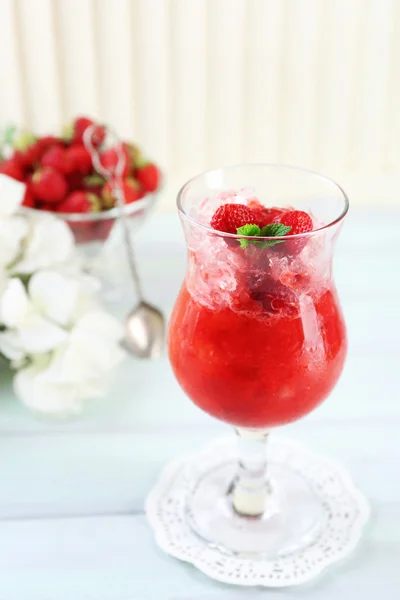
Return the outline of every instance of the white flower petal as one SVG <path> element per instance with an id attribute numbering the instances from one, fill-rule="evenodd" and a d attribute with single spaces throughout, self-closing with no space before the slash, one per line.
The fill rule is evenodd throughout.
<path id="1" fill-rule="evenodd" d="M 22 346 L 28 354 L 42 353 L 50 351 L 58 347 L 65 342 L 68 337 L 68 333 L 60 327 L 37 314 L 32 314 L 19 325 L 18 330 Z"/>
<path id="2" fill-rule="evenodd" d="M 72 233 L 67 225 L 62 221 L 52 215 L 44 213 L 32 219 L 30 234 L 27 239 L 27 246 L 22 260 L 13 268 L 13 272 L 18 273 L 32 273 L 41 269 L 46 269 L 55 265 L 64 263 L 72 258 L 74 247 L 74 241 Z"/>
<path id="3" fill-rule="evenodd" d="M 17 361 L 22 359 L 25 355 L 21 342 L 19 335 L 16 331 L 6 331 L 4 332 L 0 332 L 0 352 L 8 359 L 13 361 Z"/>
<path id="4" fill-rule="evenodd" d="M 63 356 L 59 358 L 60 363 L 59 372 L 66 380 L 80 382 L 98 378 L 111 369 L 121 360 L 121 352 L 115 345 L 103 340 L 98 339 L 81 332 L 75 332 L 71 337 L 70 342 Z"/>
<path id="5" fill-rule="evenodd" d="M 103 397 L 107 394 L 109 386 L 110 380 L 110 374 L 108 373 L 97 379 L 88 380 L 81 383 L 78 391 L 80 399 L 91 398 L 99 398 Z"/>
<path id="6" fill-rule="evenodd" d="M 82 407 L 76 392 L 76 386 L 67 384 L 61 385 L 56 385 L 45 381 L 42 376 L 46 369 L 33 365 L 19 371 L 15 376 L 13 382 L 14 392 L 25 405 L 32 409 L 47 413 L 60 414 L 69 414 L 78 413 Z"/>
<path id="7" fill-rule="evenodd" d="M 116 342 L 122 340 L 124 333 L 122 324 L 113 316 L 101 309 L 93 310 L 83 315 L 76 324 L 77 328 L 95 336 L 95 337 L 102 338 L 111 342 Z"/>
<path id="8" fill-rule="evenodd" d="M 72 329 L 66 342 L 56 350 L 46 375 L 50 382 L 69 382 L 73 381 L 82 384 L 87 381 L 98 379 L 103 377 L 115 367 L 125 357 L 125 353 L 114 339 L 108 339 L 98 334 L 98 332 L 88 331 L 76 324 Z"/>
<path id="9" fill-rule="evenodd" d="M 8 176 L 0 173 L 0 216 L 8 216 L 16 212 L 16 211 L 22 202 L 26 187 L 24 183 L 19 182 Z"/>
<path id="10" fill-rule="evenodd" d="M 21 244 L 23 240 L 27 235 L 29 230 L 28 220 L 22 216 L 13 216 L 6 218 L 0 218 L 0 263 L 5 266 L 11 264 L 18 256 L 21 250 Z"/>
<path id="11" fill-rule="evenodd" d="M 44 316 L 62 325 L 66 325 L 71 321 L 78 298 L 79 288 L 79 283 L 75 280 L 55 272 L 47 271 L 43 271 L 34 274 L 29 283 L 29 295 L 32 303 L 37 310 Z"/>
<path id="12" fill-rule="evenodd" d="M 11 278 L 8 281 L 0 300 L 0 323 L 2 323 L 6 326 L 11 328 L 16 326 L 25 319 L 31 310 L 30 303 L 25 289 L 20 279 L 16 278 Z"/>
<path id="13" fill-rule="evenodd" d="M 0 304 L 1 302 L 1 297 L 3 293 L 7 286 L 7 277 L 6 272 L 2 265 L 0 263 Z"/>

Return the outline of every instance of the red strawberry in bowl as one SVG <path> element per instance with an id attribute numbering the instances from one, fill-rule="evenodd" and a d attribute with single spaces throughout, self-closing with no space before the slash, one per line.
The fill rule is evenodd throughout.
<path id="1" fill-rule="evenodd" d="M 66 150 L 66 160 L 70 162 L 71 168 L 71 172 L 77 172 L 83 175 L 87 175 L 93 170 L 92 160 L 89 152 L 83 145 L 79 144 L 74 144 Z"/>
<path id="2" fill-rule="evenodd" d="M 60 173 L 68 175 L 74 171 L 74 165 L 67 150 L 65 150 L 62 146 L 57 144 L 51 147 L 45 151 L 41 159 L 40 163 L 42 167 L 49 167 Z"/>
<path id="3" fill-rule="evenodd" d="M 65 177 L 60 173 L 48 167 L 36 171 L 32 177 L 31 186 L 31 191 L 36 198 L 51 204 L 57 204 L 62 200 L 67 192 L 67 183 Z"/>
<path id="4" fill-rule="evenodd" d="M 13 139 L 13 143 L 14 153 L 13 158 L 18 161 L 22 168 L 24 170 L 33 168 L 40 158 L 40 147 L 35 136 L 30 132 L 26 131 L 21 133 Z"/>
<path id="5" fill-rule="evenodd" d="M 128 178 L 122 182 L 121 187 L 124 200 L 127 205 L 137 200 L 141 197 L 141 188 L 139 183 L 132 178 Z M 103 186 L 102 193 L 103 206 L 107 208 L 111 208 L 116 205 L 114 188 L 115 184 L 108 182 Z"/>
<path id="6" fill-rule="evenodd" d="M 94 126 L 92 137 L 92 142 L 93 146 L 98 147 L 103 143 L 105 136 L 105 129 L 103 126 L 95 124 L 93 120 L 87 117 L 81 116 L 83 117 L 78 117 L 71 123 L 64 128 L 64 139 L 71 142 L 73 144 L 83 144 L 83 137 L 84 133 L 88 127 Z"/>
<path id="7" fill-rule="evenodd" d="M 28 208 L 35 208 L 35 200 L 34 195 L 33 195 L 29 185 L 27 185 L 22 203 L 22 206 L 24 206 Z"/>
<path id="8" fill-rule="evenodd" d="M 57 205 L 57 212 L 64 213 L 81 213 L 96 212 L 100 210 L 101 206 L 100 199 L 95 195 L 89 192 L 82 190 L 78 190 L 71 193 L 61 202 Z"/>
<path id="9" fill-rule="evenodd" d="M 74 213 L 74 218 L 69 220 L 65 218 L 74 236 L 75 240 L 78 244 L 86 244 L 92 242 L 105 241 L 108 237 L 114 224 L 114 218 L 104 219 L 102 218 L 98 219 L 82 220 L 76 219 L 77 213 L 96 213 L 100 215 L 101 205 L 100 198 L 96 195 L 85 190 L 78 190 L 68 195 L 66 199 L 58 205 L 57 212 L 62 213 Z"/>
<path id="10" fill-rule="evenodd" d="M 119 169 L 118 175 L 125 179 L 128 176 L 131 170 L 131 158 L 127 149 L 124 143 L 118 147 L 113 147 L 108 149 L 102 153 L 100 158 L 102 166 L 112 175 L 115 175 L 116 170 L 119 160 L 123 161 L 123 164 Z"/>
<path id="11" fill-rule="evenodd" d="M 42 137 L 38 138 L 36 143 L 39 149 L 39 160 L 46 151 L 50 148 L 54 146 L 59 146 L 63 147 L 64 145 L 63 140 L 57 136 L 47 135 Z"/>
<path id="12" fill-rule="evenodd" d="M 135 171 L 135 177 L 141 185 L 145 191 L 151 193 L 156 191 L 160 187 L 161 177 L 161 173 L 157 166 L 153 163 L 148 162 L 139 167 Z"/>
<path id="13" fill-rule="evenodd" d="M 18 181 L 24 181 L 24 173 L 23 169 L 18 161 L 14 157 L 4 161 L 0 165 L 0 173 L 7 175 Z"/>

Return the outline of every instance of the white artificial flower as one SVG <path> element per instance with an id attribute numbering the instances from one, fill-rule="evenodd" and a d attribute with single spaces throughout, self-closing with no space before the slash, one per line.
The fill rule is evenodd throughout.
<path id="1" fill-rule="evenodd" d="M 123 339 L 123 329 L 119 321 L 107 313 L 99 309 L 95 309 L 82 316 L 75 324 L 70 333 L 68 340 L 54 354 L 54 358 L 47 374 L 47 379 L 56 382 L 74 382 L 82 384 L 86 381 L 94 381 L 102 378 L 104 374 L 111 370 L 121 361 L 125 354 L 118 344 Z"/>
<path id="2" fill-rule="evenodd" d="M 16 260 L 22 250 L 22 243 L 28 233 L 29 229 L 28 220 L 23 216 L 17 215 L 6 217 L 0 217 L 0 265 L 6 267 Z"/>
<path id="3" fill-rule="evenodd" d="M 20 279 L 14 278 L 9 279 L 5 290 L 0 299 L 0 323 L 8 329 L 0 335 L 0 350 L 7 358 L 16 359 L 18 352 L 23 355 L 47 352 L 56 348 L 67 339 L 68 334 L 61 326 L 70 315 L 72 311 L 70 298 L 60 301 L 61 308 L 55 307 L 54 293 L 48 281 L 47 287 L 40 284 L 47 273 L 38 273 L 33 276 L 29 285 L 29 290 L 33 289 L 33 295 L 29 296 Z M 54 273 L 53 283 L 58 281 Z"/>
<path id="4" fill-rule="evenodd" d="M 0 217 L 7 217 L 15 213 L 22 202 L 26 187 L 24 183 L 19 182 L 12 178 L 4 174 L 0 174 Z"/>
<path id="5" fill-rule="evenodd" d="M 50 356 L 39 356 L 30 366 L 20 370 L 14 378 L 14 390 L 23 403 L 33 409 L 49 413 L 79 413 L 83 400 L 104 396 L 107 390 L 112 370 L 121 361 L 125 354 L 118 345 L 123 333 L 120 323 L 102 310 L 95 310 L 81 317 L 72 329 L 67 341 Z"/>
<path id="6" fill-rule="evenodd" d="M 7 283 L 7 275 L 4 267 L 0 264 L 0 299 L 6 287 Z"/>
<path id="7" fill-rule="evenodd" d="M 33 362 L 30 366 L 22 369 L 14 376 L 13 385 L 14 391 L 17 397 L 29 408 L 43 412 L 57 414 L 71 414 L 80 412 L 80 403 L 75 392 L 74 386 L 63 384 L 57 385 L 50 382 L 43 381 L 43 376 L 46 372 L 46 367 L 39 363 Z"/>
<path id="8" fill-rule="evenodd" d="M 67 224 L 53 215 L 44 211 L 40 214 L 36 214 L 30 218 L 30 231 L 25 240 L 25 246 L 24 253 L 21 259 L 17 264 L 13 266 L 12 272 L 16 274 L 30 274 L 42 269 L 46 269 L 72 260 L 74 252 L 74 239 L 72 233 Z"/>

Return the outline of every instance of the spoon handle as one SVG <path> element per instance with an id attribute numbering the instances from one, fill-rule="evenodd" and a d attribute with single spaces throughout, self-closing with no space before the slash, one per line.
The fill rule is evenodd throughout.
<path id="1" fill-rule="evenodd" d="M 119 220 L 122 225 L 125 245 L 127 253 L 129 267 L 139 300 L 140 303 L 144 300 L 143 291 L 137 267 L 133 245 L 125 212 L 125 202 L 123 193 L 119 179 L 114 187 L 114 190 L 118 208 L 120 209 Z"/>
<path id="2" fill-rule="evenodd" d="M 125 211 L 125 199 L 121 183 L 122 175 L 125 165 L 125 156 L 122 150 L 122 146 L 114 132 L 107 127 L 108 131 L 116 141 L 115 147 L 117 155 L 117 164 L 113 173 L 102 165 L 99 152 L 92 142 L 92 137 L 94 130 L 94 126 L 89 126 L 85 131 L 83 137 L 83 141 L 91 156 L 93 165 L 98 173 L 102 175 L 106 181 L 110 183 L 114 192 L 119 213 L 118 219 L 122 226 L 125 246 L 127 253 L 129 269 L 134 283 L 139 302 L 144 302 L 143 291 L 137 267 L 133 245 L 129 229 L 129 225 Z"/>

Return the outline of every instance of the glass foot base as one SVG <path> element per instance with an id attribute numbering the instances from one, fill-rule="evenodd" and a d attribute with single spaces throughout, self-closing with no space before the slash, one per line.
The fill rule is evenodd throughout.
<path id="1" fill-rule="evenodd" d="M 198 453 L 186 456 L 167 465 L 157 484 L 147 499 L 146 512 L 158 545 L 170 555 L 193 564 L 210 577 L 225 583 L 252 586 L 279 587 L 291 586 L 311 580 L 326 567 L 344 557 L 356 546 L 369 515 L 368 503 L 352 482 L 347 472 L 339 465 L 322 456 L 314 453 L 289 439 L 272 435 L 268 442 L 268 454 L 272 487 L 263 515 L 258 517 L 243 517 L 232 509 L 232 485 L 236 472 L 237 443 L 234 437 L 217 440 Z"/>
<path id="2" fill-rule="evenodd" d="M 312 543 L 318 535 L 323 525 L 324 516 L 321 502 L 301 475 L 284 465 L 276 464 L 268 465 L 273 489 L 267 499 L 266 508 L 262 516 L 248 517 L 240 515 L 233 509 L 233 483 L 237 469 L 236 462 L 215 468 L 200 479 L 192 495 L 188 496 L 186 512 L 188 523 L 195 533 L 208 543 L 224 552 L 244 555 L 249 554 L 270 558 L 287 555 L 300 550 Z"/>

